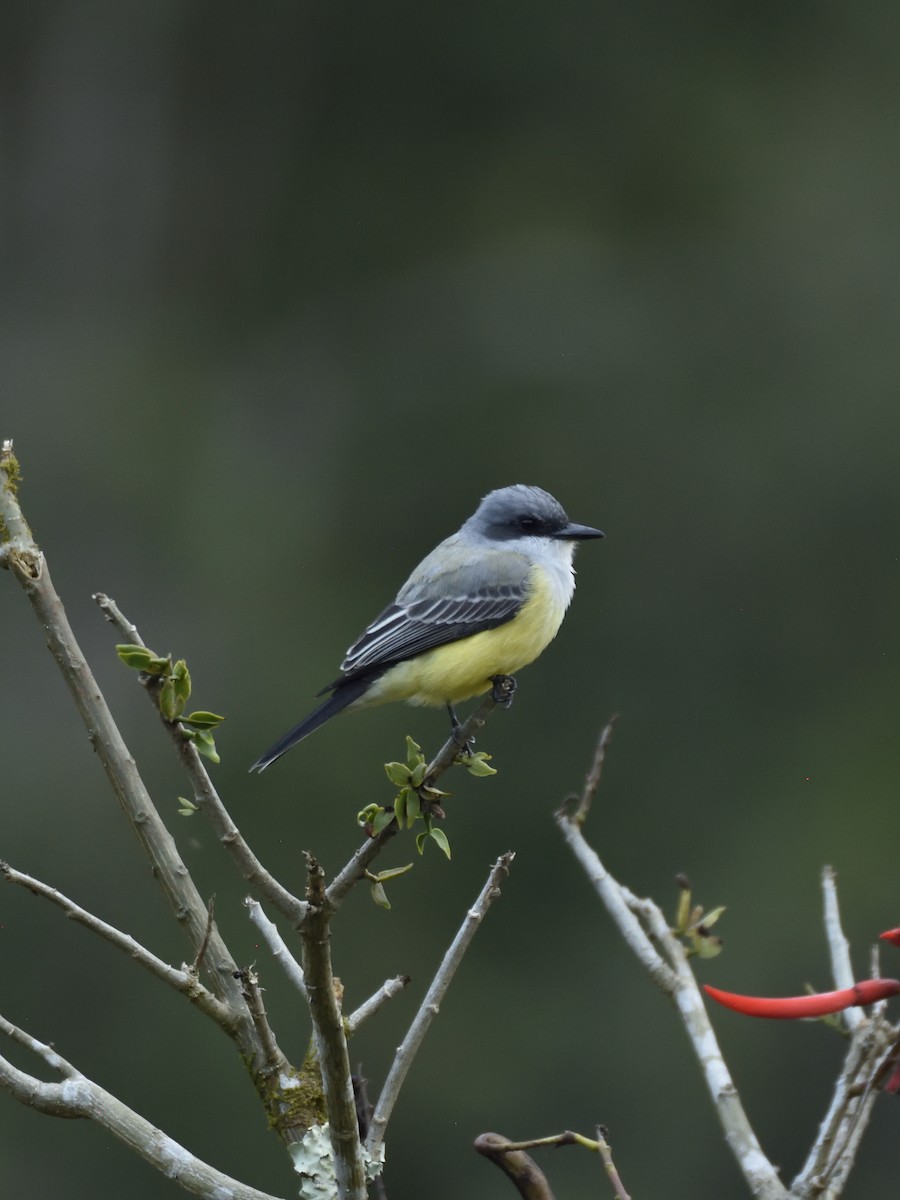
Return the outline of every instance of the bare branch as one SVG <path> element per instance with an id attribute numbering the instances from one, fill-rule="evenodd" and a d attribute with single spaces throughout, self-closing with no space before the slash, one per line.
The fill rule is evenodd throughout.
<path id="1" fill-rule="evenodd" d="M 191 1194 L 211 1200 L 225 1196 L 232 1200 L 278 1200 L 269 1195 L 229 1177 L 196 1157 L 110 1093 L 79 1072 L 49 1046 L 32 1038 L 0 1016 L 0 1031 L 19 1044 L 31 1050 L 64 1079 L 62 1083 L 45 1082 L 15 1067 L 4 1057 L 0 1055 L 0 1085 L 22 1104 L 45 1114 L 65 1118 L 82 1118 L 90 1120 L 124 1143 L 146 1162 Z"/>
<path id="2" fill-rule="evenodd" d="M 825 932 L 831 957 L 832 973 L 836 988 L 840 989 L 852 987 L 855 981 L 849 950 L 849 943 L 843 931 L 840 916 L 836 883 L 836 874 L 832 866 L 824 866 L 822 873 L 822 884 Z M 852 1031 L 867 1019 L 862 1010 L 856 1006 L 844 1010 L 843 1019 L 846 1027 Z"/>
<path id="3" fill-rule="evenodd" d="M 372 1113 L 372 1106 L 369 1100 L 367 1088 L 368 1081 L 363 1074 L 362 1064 L 360 1063 L 353 1078 L 353 1084 L 360 1138 L 364 1141 L 368 1131 Z M 388 1200 L 382 1171 L 380 1171 L 371 1182 L 370 1192 L 373 1200 Z"/>
<path id="4" fill-rule="evenodd" d="M 792 1194 L 802 1197 L 821 1197 L 825 1200 L 835 1200 L 843 1191 L 880 1089 L 896 1058 L 900 1028 L 889 1023 L 885 1016 L 885 1003 L 872 1007 L 870 1016 L 857 1007 L 843 1014 L 851 1035 L 843 1067 L 836 1081 L 831 1101 L 803 1167 L 792 1184 Z M 841 927 L 835 872 L 826 865 L 822 874 L 825 931 L 831 955 L 834 978 L 839 987 L 852 986 L 854 982 L 848 942 Z M 878 976 L 877 946 L 873 952 L 872 977 Z"/>
<path id="5" fill-rule="evenodd" d="M 300 930 L 303 950 L 303 968 L 325 1096 L 331 1144 L 334 1150 L 337 1187 L 341 1200 L 365 1200 L 366 1186 L 346 1038 L 336 994 L 331 961 L 330 940 L 331 910 L 326 897 L 323 871 L 312 855 L 307 854 L 308 874 L 307 897 L 307 913 Z"/>
<path id="6" fill-rule="evenodd" d="M 340 905 L 356 883 L 365 878 L 365 873 L 369 865 L 377 856 L 386 843 L 398 833 L 398 825 L 393 822 L 377 834 L 365 840 L 347 863 L 335 877 L 327 890 L 327 900 L 333 911 Z"/>
<path id="7" fill-rule="evenodd" d="M 30 553 L 34 545 L 33 536 L 18 503 L 17 496 L 19 480 L 19 467 L 14 452 L 12 439 L 5 439 L 0 446 L 0 537 L 2 537 L 4 555 L 0 563 L 5 568 L 10 568 L 13 556 L 19 551 Z"/>
<path id="8" fill-rule="evenodd" d="M 566 1146 L 578 1145 L 593 1152 L 599 1152 L 599 1146 L 597 1142 L 571 1130 L 566 1130 L 559 1134 L 515 1141 L 504 1141 L 503 1149 L 511 1151 L 525 1150 L 539 1148 L 560 1148 Z M 483 1136 L 497 1138 L 500 1136 L 488 1134 Z"/>
<path id="9" fill-rule="evenodd" d="M 259 1074 L 271 1076 L 278 1075 L 286 1076 L 290 1070 L 290 1065 L 278 1046 L 273 1032 L 269 1024 L 257 975 L 251 967 L 238 973 L 243 989 L 243 995 L 249 1010 L 260 1042 L 264 1051 L 264 1063 L 258 1070 Z"/>
<path id="10" fill-rule="evenodd" d="M 608 1143 L 607 1138 L 608 1132 L 604 1126 L 597 1126 L 597 1138 L 598 1148 L 604 1168 L 610 1180 L 616 1200 L 631 1200 L 623 1184 L 620 1176 L 614 1164 L 611 1148 Z"/>
<path id="11" fill-rule="evenodd" d="M 875 1082 L 896 1051 L 897 1030 L 882 1019 L 872 1018 L 854 1031 L 842 1070 L 836 1083 L 831 1103 L 804 1166 L 793 1182 L 790 1194 L 799 1197 L 821 1197 L 825 1200 L 833 1200 L 841 1194 L 854 1161 L 860 1140 L 867 1126 L 878 1091 Z"/>
<path id="12" fill-rule="evenodd" d="M 116 796 L 151 863 L 152 869 L 195 951 L 204 943 L 208 913 L 172 838 L 162 822 L 72 630 L 61 601 L 52 584 L 46 559 L 32 538 L 10 481 L 11 459 L 5 452 L 0 458 L 0 517 L 16 538 L 8 553 L 7 564 L 27 595 L 45 635 L 49 649 L 57 663 Z M 217 929 L 209 937 L 209 969 L 217 995 L 240 1015 L 243 1007 L 233 973 L 237 967 Z M 252 1027 L 246 1014 L 242 1016 L 244 1034 L 252 1039 Z"/>
<path id="13" fill-rule="evenodd" d="M 594 850 L 585 843 L 580 826 L 596 786 L 610 726 L 601 735 L 582 801 L 573 814 L 559 812 L 556 819 L 565 837 L 633 952 L 657 983 L 674 1000 L 703 1071 L 711 1095 L 730 1146 L 755 1197 L 821 1197 L 825 1200 L 836 1200 L 843 1190 L 877 1093 L 877 1083 L 893 1068 L 900 1032 L 883 1018 L 883 1006 L 868 1017 L 858 1009 L 847 1015 L 852 1039 L 832 1101 L 806 1163 L 788 1193 L 762 1152 L 741 1105 L 713 1033 L 683 946 L 674 934 L 660 908 L 648 899 L 640 899 L 609 875 Z M 825 926 L 837 987 L 853 986 L 853 977 L 848 944 L 841 928 L 834 872 L 826 867 L 822 878 Z M 662 949 L 666 962 L 655 947 Z"/>
<path id="14" fill-rule="evenodd" d="M 689 965 L 684 948 L 673 933 L 660 909 L 650 899 L 640 900 L 614 879 L 605 868 L 595 850 L 586 843 L 581 826 L 571 814 L 560 810 L 555 818 L 571 850 L 583 868 L 626 942 L 653 980 L 674 1002 L 702 1069 L 707 1086 L 730 1147 L 754 1196 L 759 1200 L 785 1200 L 788 1192 L 778 1178 L 776 1169 L 765 1156 L 744 1111 L 709 1021 L 700 991 Z M 648 928 L 669 961 L 664 960 L 644 930 Z"/>
<path id="15" fill-rule="evenodd" d="M 34 894 L 50 901 L 70 918 L 98 935 L 146 969 L 158 979 L 181 993 L 223 1028 L 230 1036 L 234 1036 L 239 1022 L 231 1006 L 219 1000 L 199 982 L 195 972 L 184 969 L 176 969 L 159 958 L 129 935 L 124 933 L 82 908 L 56 889 L 31 876 L 18 871 L 6 863 L 0 861 L 0 871 L 9 882 L 23 887 Z"/>
<path id="16" fill-rule="evenodd" d="M 40 1057 L 47 1066 L 66 1079 L 78 1077 L 77 1069 L 58 1053 L 52 1045 L 43 1043 L 27 1034 L 23 1030 L 0 1015 L 0 1031 L 12 1041 Z"/>
<path id="17" fill-rule="evenodd" d="M 576 814 L 570 815 L 561 810 L 556 815 L 557 823 L 566 841 L 585 872 L 632 951 L 661 989 L 673 997 L 677 986 L 677 977 L 654 946 L 634 912 L 625 891 L 607 871 L 596 853 L 585 840 Z M 668 924 L 663 920 L 663 925 L 668 933 Z"/>
<path id="18" fill-rule="evenodd" d="M 410 976 L 398 976 L 386 981 L 379 990 L 366 1000 L 346 1018 L 347 1036 L 352 1036 L 362 1024 L 366 1020 L 380 1010 L 384 1004 L 402 991 L 410 982 Z"/>
<path id="19" fill-rule="evenodd" d="M 305 981 L 302 968 L 289 950 L 276 925 L 268 917 L 259 902 L 248 896 L 244 902 L 251 920 L 265 942 L 270 952 L 296 990 L 307 1000 L 307 995 Z"/>
<path id="20" fill-rule="evenodd" d="M 515 856 L 513 852 L 507 852 L 500 857 L 494 865 L 482 890 L 447 951 L 420 1007 L 397 1052 L 381 1091 L 372 1120 L 367 1145 L 370 1154 L 377 1160 L 381 1155 L 387 1125 L 406 1075 L 430 1025 L 439 1011 L 441 1002 L 464 955 L 493 900 L 500 896 L 500 883 L 508 875 L 510 866 Z"/>
<path id="21" fill-rule="evenodd" d="M 206 933 L 203 941 L 197 951 L 194 962 L 191 964 L 190 971 L 194 976 L 199 975 L 208 949 L 210 939 L 214 925 L 215 899 L 213 896 L 209 901 L 207 907 L 207 912 L 208 916 Z"/>
<path id="22" fill-rule="evenodd" d="M 272 1060 L 271 1048 L 262 1043 L 237 981 L 237 966 L 218 930 L 150 796 L 80 648 L 50 578 L 45 558 L 31 537 L 16 497 L 15 480 L 17 467 L 9 454 L 0 455 L 0 520 L 7 531 L 15 530 L 17 539 L 5 561 L 29 599 L 114 792 L 149 859 L 151 868 L 197 956 L 203 950 L 203 960 L 216 996 L 234 1011 L 234 1039 L 266 1105 L 269 1118 L 284 1142 L 291 1145 L 298 1137 L 298 1126 L 294 1118 L 293 1076 L 283 1080 L 265 1069 Z"/>
<path id="23" fill-rule="evenodd" d="M 571 818 L 577 825 L 582 825 L 587 818 L 591 805 L 599 787 L 607 749 L 611 741 L 614 723 L 618 720 L 618 715 L 614 714 L 603 728 L 597 743 L 592 764 L 586 776 L 585 783 L 580 801 Z"/>
<path id="24" fill-rule="evenodd" d="M 185 738 L 182 725 L 177 721 L 167 721 L 160 715 L 190 780 L 196 804 L 210 822 L 220 842 L 230 855 L 246 881 L 254 885 L 276 909 L 296 925 L 305 913 L 304 903 L 281 885 L 254 855 L 224 805 L 195 746 Z M 107 620 L 111 622 L 125 641 L 137 646 L 145 646 L 134 623 L 127 619 L 112 599 L 104 594 L 96 593 L 93 597 Z M 148 676 L 141 676 L 146 690 L 158 712 L 158 681 Z"/>
<path id="25" fill-rule="evenodd" d="M 474 1141 L 476 1151 L 493 1162 L 504 1172 L 517 1189 L 522 1200 L 554 1200 L 554 1196 L 546 1177 L 531 1157 L 523 1151 L 509 1148 L 514 1145 L 501 1135 L 494 1133 L 483 1133 Z"/>

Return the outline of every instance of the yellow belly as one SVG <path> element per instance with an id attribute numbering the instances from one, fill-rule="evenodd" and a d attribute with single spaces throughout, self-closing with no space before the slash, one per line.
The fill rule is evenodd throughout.
<path id="1" fill-rule="evenodd" d="M 439 705 L 459 702 L 490 689 L 492 675 L 512 675 L 537 658 L 558 632 L 567 606 L 567 598 L 544 572 L 532 572 L 531 595 L 517 616 L 505 624 L 429 651 L 390 668 L 354 707 L 403 700 L 415 705 Z"/>

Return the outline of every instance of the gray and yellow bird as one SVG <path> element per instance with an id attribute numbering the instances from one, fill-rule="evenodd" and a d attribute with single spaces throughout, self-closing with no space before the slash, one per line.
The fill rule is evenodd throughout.
<path id="1" fill-rule="evenodd" d="M 511 676 L 537 658 L 556 635 L 575 591 L 573 552 L 578 541 L 604 537 L 600 530 L 571 522 L 557 499 L 538 487 L 519 484 L 490 492 L 458 531 L 443 541 L 416 567 L 393 601 L 367 628 L 348 650 L 337 679 L 318 694 L 332 694 L 262 755 L 250 769 L 261 771 L 339 712 L 400 700 L 416 705 L 447 705 L 455 722 L 453 704 L 488 691 L 496 677 Z"/>

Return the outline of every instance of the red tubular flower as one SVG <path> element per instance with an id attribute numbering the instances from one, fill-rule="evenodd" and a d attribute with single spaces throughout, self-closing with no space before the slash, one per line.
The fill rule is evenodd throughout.
<path id="1" fill-rule="evenodd" d="M 838 1012 L 850 1007 L 867 1005 L 879 1000 L 900 994 L 900 981 L 891 979 L 867 979 L 848 988 L 830 992 L 782 998 L 769 998 L 735 994 L 704 985 L 704 989 L 709 996 L 724 1006 L 738 1012 L 752 1016 L 775 1019 L 792 1019 L 818 1017 Z"/>
<path id="2" fill-rule="evenodd" d="M 896 946 L 900 947 L 900 927 L 892 929 L 879 934 L 880 939 L 887 941 Z"/>

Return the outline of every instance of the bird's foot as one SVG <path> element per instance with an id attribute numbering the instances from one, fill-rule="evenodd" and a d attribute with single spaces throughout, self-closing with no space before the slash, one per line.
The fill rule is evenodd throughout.
<path id="1" fill-rule="evenodd" d="M 463 726 L 459 720 L 454 707 L 451 703 L 447 703 L 447 708 L 450 716 L 451 724 L 451 736 L 456 743 L 462 755 L 471 755 L 473 746 L 475 741 L 474 737 L 465 738 L 462 732 Z"/>
<path id="2" fill-rule="evenodd" d="M 504 675 L 491 676 L 492 688 L 491 695 L 496 704 L 507 709 L 512 703 L 517 686 L 516 679 L 512 676 Z"/>

